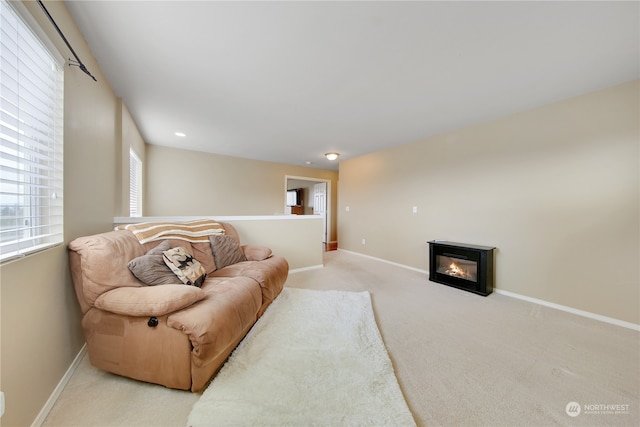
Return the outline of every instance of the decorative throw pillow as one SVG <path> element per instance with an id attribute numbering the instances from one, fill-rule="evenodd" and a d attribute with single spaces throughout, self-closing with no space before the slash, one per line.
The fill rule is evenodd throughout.
<path id="1" fill-rule="evenodd" d="M 184 247 L 176 247 L 163 252 L 164 261 L 180 280 L 187 285 L 201 287 L 206 277 L 206 271 L 202 265 L 190 254 L 186 251 Z"/>
<path id="2" fill-rule="evenodd" d="M 128 267 L 135 277 L 146 285 L 152 286 L 174 284 L 181 284 L 181 282 L 163 260 L 163 251 L 170 249 L 170 241 L 164 241 L 149 251 L 145 255 L 135 258 L 128 263 Z"/>
<path id="3" fill-rule="evenodd" d="M 247 260 L 247 259 L 237 240 L 230 236 L 226 235 L 211 235 L 209 237 L 215 261 L 216 267 L 218 270 L 230 265 Z"/>

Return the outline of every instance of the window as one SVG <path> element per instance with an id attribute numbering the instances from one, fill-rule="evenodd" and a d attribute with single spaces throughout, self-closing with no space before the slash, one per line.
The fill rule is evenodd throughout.
<path id="1" fill-rule="evenodd" d="M 140 217 L 142 214 L 142 205 L 141 201 L 142 197 L 142 162 L 133 150 L 130 148 L 130 183 L 129 187 L 130 193 L 130 206 L 129 213 L 130 217 Z"/>
<path id="2" fill-rule="evenodd" d="M 0 31 L 2 36 L 0 43 L 0 221 L 0 260 L 4 261 L 55 245 L 63 243 L 63 63 L 40 40 L 7 1 L 1 1 Z"/>

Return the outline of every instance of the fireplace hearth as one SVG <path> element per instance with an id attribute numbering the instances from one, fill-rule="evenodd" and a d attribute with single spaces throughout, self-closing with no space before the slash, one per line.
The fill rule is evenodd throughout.
<path id="1" fill-rule="evenodd" d="M 454 287 L 484 296 L 491 294 L 493 290 L 494 280 L 494 253 L 495 247 L 483 246 L 438 240 L 429 241 L 429 280 L 438 283 Z"/>

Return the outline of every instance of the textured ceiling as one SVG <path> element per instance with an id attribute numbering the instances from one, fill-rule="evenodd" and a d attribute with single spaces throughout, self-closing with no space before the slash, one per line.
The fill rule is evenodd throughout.
<path id="1" fill-rule="evenodd" d="M 638 2 L 347 2 L 65 1 L 116 94 L 124 100 L 147 143 L 297 165 L 337 170 L 337 163 L 323 159 L 324 152 L 337 151 L 344 160 L 613 85 L 640 78 L 640 11 Z M 175 131 L 185 132 L 186 138 L 174 136 Z"/>

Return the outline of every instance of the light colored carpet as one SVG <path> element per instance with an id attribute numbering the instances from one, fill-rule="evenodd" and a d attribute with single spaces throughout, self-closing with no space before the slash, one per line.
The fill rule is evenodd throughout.
<path id="1" fill-rule="evenodd" d="M 195 405 L 186 424 L 193 427 L 220 426 L 301 426 L 310 425 L 333 426 L 410 426 L 415 424 L 400 390 L 388 355 L 376 325 L 368 292 L 320 291 L 285 288 L 237 348 Z"/>
<path id="2" fill-rule="evenodd" d="M 640 336 L 638 332 L 494 293 L 486 298 L 428 281 L 425 274 L 339 250 L 325 253 L 324 268 L 290 274 L 285 287 L 321 290 L 366 291 L 370 293 L 377 324 L 394 367 L 400 387 L 418 426 L 606 426 L 640 426 Z M 158 427 L 185 426 L 192 406 L 200 396 L 186 391 L 177 391 L 116 376 L 98 370 L 90 365 L 86 356 L 45 421 L 44 426 L 117 426 Z M 582 412 L 574 418 L 567 415 L 565 406 L 573 400 L 581 405 L 620 404 L 629 405 L 628 412 L 616 414 Z M 426 261 L 428 247 L 422 249 Z M 579 283 L 575 283 L 575 291 L 579 293 Z"/>

